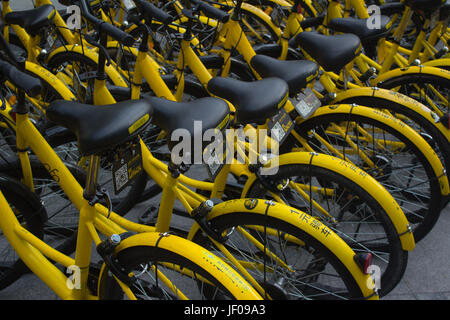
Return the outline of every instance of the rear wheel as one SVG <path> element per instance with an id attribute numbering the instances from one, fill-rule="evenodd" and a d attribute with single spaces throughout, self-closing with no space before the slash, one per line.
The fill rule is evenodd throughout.
<path id="1" fill-rule="evenodd" d="M 341 113 L 335 113 L 321 116 L 313 117 L 299 124 L 295 129 L 299 135 L 305 139 L 307 145 L 317 152 L 333 155 L 348 161 L 365 171 L 378 181 L 388 191 L 401 207 L 407 218 L 412 228 L 416 242 L 420 241 L 432 228 L 437 221 L 441 211 L 442 198 L 438 177 L 433 170 L 424 153 L 418 146 L 415 141 L 411 141 L 406 135 L 385 123 L 380 122 L 375 119 L 354 114 Z M 284 147 L 290 146 L 290 151 L 303 146 L 298 141 L 291 139 Z"/>
<path id="2" fill-rule="evenodd" d="M 43 229 L 44 217 L 40 216 L 39 211 L 39 200 L 36 199 L 32 200 L 26 195 L 33 196 L 30 191 L 25 190 L 26 187 L 15 181 L 9 178 L 0 177 L 0 190 L 6 199 L 21 225 L 38 238 L 42 239 L 44 235 Z M 0 229 L 0 290 L 5 288 L 17 280 L 24 273 L 28 271 L 28 269 L 11 246 Z"/>
<path id="3" fill-rule="evenodd" d="M 312 165 L 297 165 L 281 165 L 276 174 L 270 177 L 271 184 L 285 187 L 278 195 L 284 203 L 307 213 L 325 224 L 341 237 L 355 252 L 370 252 L 373 256 L 373 264 L 380 268 L 381 281 L 379 293 L 382 297 L 393 289 L 401 279 L 406 268 L 408 253 L 402 249 L 399 237 L 390 218 L 373 197 L 355 183 L 337 172 Z M 250 188 L 247 197 L 274 199 L 266 189 L 263 184 L 257 181 Z"/>
<path id="4" fill-rule="evenodd" d="M 441 116 L 450 112 L 450 78 L 441 77 L 437 75 L 425 74 L 410 74 L 387 80 L 377 85 L 381 88 L 383 88 L 399 92 L 408 96 L 422 103 Z"/>
<path id="5" fill-rule="evenodd" d="M 264 216 L 248 212 L 236 212 L 218 216 L 208 220 L 210 226 L 216 233 L 226 237 L 225 248 L 241 263 L 260 286 L 266 290 L 266 294 L 274 299 L 326 300 L 331 299 L 361 299 L 363 296 L 356 281 L 339 258 L 319 241 L 296 226 L 274 216 Z M 213 252 L 224 260 L 229 261 L 226 257 L 200 230 L 192 240 Z"/>
<path id="6" fill-rule="evenodd" d="M 160 234 L 160 240 L 155 246 L 146 245 L 130 247 L 118 252 L 116 258 L 127 274 L 133 274 L 135 280 L 129 287 L 138 300 L 176 300 L 180 299 L 213 300 L 221 300 L 258 298 L 257 294 L 253 296 L 246 291 L 253 291 L 249 285 L 238 286 L 235 281 L 240 277 L 233 271 L 232 281 L 223 281 L 223 274 L 230 274 L 222 262 L 218 263 L 216 258 L 204 249 L 180 237 L 175 245 L 184 250 L 183 254 L 162 245 L 168 238 L 172 239 L 176 236 L 168 236 Z M 99 299 L 111 300 L 126 299 L 123 292 L 107 267 L 99 280 Z M 203 259 L 200 263 L 198 257 L 191 257 L 199 254 L 203 254 Z"/>
<path id="7" fill-rule="evenodd" d="M 432 115 L 433 120 L 425 117 L 420 113 L 399 103 L 392 101 L 375 97 L 358 96 L 338 101 L 340 103 L 351 104 L 355 104 L 379 109 L 384 112 L 388 112 L 388 113 L 404 122 L 422 136 L 429 144 L 438 156 L 448 172 L 450 172 L 450 144 L 445 135 L 438 128 Z"/>
<path id="8" fill-rule="evenodd" d="M 79 212 L 76 208 L 64 193 L 55 180 L 59 178 L 49 173 L 44 165 L 35 159 L 31 158 L 30 161 L 31 169 L 33 174 L 34 192 L 39 198 L 47 213 L 47 220 L 43 226 L 43 231 L 44 241 L 50 245 L 66 254 L 70 254 L 75 250 L 76 232 L 78 226 Z M 0 172 L 8 176 L 18 180 L 22 179 L 22 173 L 20 165 L 17 160 L 0 164 Z M 85 182 L 85 175 L 83 171 L 77 167 L 67 164 L 70 171 L 82 186 Z"/>

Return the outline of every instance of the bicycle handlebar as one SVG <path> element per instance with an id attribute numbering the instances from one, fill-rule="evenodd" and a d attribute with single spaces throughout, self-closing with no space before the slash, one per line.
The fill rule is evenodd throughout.
<path id="1" fill-rule="evenodd" d="M 137 5 L 147 14 L 151 17 L 160 22 L 164 24 L 169 24 L 173 21 L 173 17 L 171 15 L 160 9 L 151 3 L 150 3 L 145 0 L 134 0 Z"/>
<path id="2" fill-rule="evenodd" d="M 201 10 L 205 16 L 219 21 L 223 23 L 227 22 L 229 19 L 229 15 L 228 13 L 216 8 L 213 6 L 201 1 L 195 0 L 191 0 L 191 2 L 197 6 L 198 10 Z"/>
<path id="3" fill-rule="evenodd" d="M 126 46 L 131 46 L 135 41 L 133 37 L 127 33 L 112 25 L 96 17 L 90 13 L 89 8 L 85 0 L 79 0 L 84 17 L 98 28 L 100 32 L 105 32 L 113 38 L 121 43 Z"/>

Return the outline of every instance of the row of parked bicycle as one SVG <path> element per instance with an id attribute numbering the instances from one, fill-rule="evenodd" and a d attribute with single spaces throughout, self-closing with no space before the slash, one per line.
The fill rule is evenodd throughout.
<path id="1" fill-rule="evenodd" d="M 31 270 L 62 299 L 380 299 L 392 291 L 403 278 L 410 252 L 435 226 L 449 199 L 450 188 L 446 170 L 450 165 L 449 125 L 450 57 L 448 53 L 450 2 L 443 0 L 369 1 L 256 0 L 242 1 L 59 0 L 57 6 L 49 0 L 36 0 L 32 10 L 12 11 L 9 1 L 2 1 L 1 61 L 0 150 L 0 289 L 5 288 Z M 126 214 L 148 200 L 154 203 L 135 219 Z M 172 214 L 190 218 L 193 223 L 185 228 L 173 224 Z"/>

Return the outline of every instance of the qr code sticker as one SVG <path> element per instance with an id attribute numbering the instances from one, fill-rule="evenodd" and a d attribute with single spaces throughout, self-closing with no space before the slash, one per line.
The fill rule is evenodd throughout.
<path id="1" fill-rule="evenodd" d="M 218 171 L 221 167 L 221 163 L 216 153 L 212 151 L 211 158 L 208 159 L 208 165 L 210 169 L 212 175 L 215 176 Z"/>
<path id="2" fill-rule="evenodd" d="M 285 134 L 285 132 L 280 123 L 277 122 L 272 129 L 272 134 L 278 142 L 282 141 L 283 138 Z"/>
<path id="3" fill-rule="evenodd" d="M 116 189 L 119 190 L 128 182 L 128 175 L 127 164 L 124 164 L 124 165 L 117 169 L 117 170 L 115 173 L 115 181 Z"/>

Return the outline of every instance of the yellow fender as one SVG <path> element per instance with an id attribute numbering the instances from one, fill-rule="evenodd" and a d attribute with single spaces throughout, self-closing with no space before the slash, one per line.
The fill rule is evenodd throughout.
<path id="1" fill-rule="evenodd" d="M 375 292 L 366 284 L 373 283 L 369 276 L 363 274 L 353 259 L 355 253 L 339 236 L 326 226 L 314 218 L 301 211 L 282 204 L 261 199 L 252 199 L 251 206 L 247 205 L 250 199 L 236 199 L 227 201 L 217 204 L 207 216 L 208 220 L 224 215 L 235 212 L 247 212 L 264 216 L 266 215 L 278 218 L 302 230 L 313 237 L 337 255 L 357 281 L 363 295 L 369 299 L 379 299 Z M 196 233 L 201 231 L 197 223 L 195 223 L 189 232 L 188 239 L 192 240 Z M 319 229 L 314 227 L 318 223 Z"/>
<path id="2" fill-rule="evenodd" d="M 209 268 L 214 268 L 214 274 L 227 288 L 231 288 L 235 287 L 241 294 L 240 298 L 252 300 L 262 300 L 261 296 L 232 268 L 218 257 L 199 245 L 180 237 L 173 235 L 163 234 L 156 232 L 145 232 L 136 234 L 122 240 L 119 245 L 115 248 L 115 252 L 117 253 L 128 248 L 139 246 L 150 246 L 168 250 L 187 257 L 199 265 L 207 266 Z M 102 275 L 98 278 L 101 279 Z"/>
<path id="3" fill-rule="evenodd" d="M 394 91 L 375 87 L 363 87 L 359 88 L 356 88 L 337 93 L 336 98 L 329 103 L 332 104 L 338 104 L 342 101 L 356 97 L 373 97 L 391 101 L 394 103 L 400 104 L 405 107 L 419 114 L 435 126 L 446 138 L 450 143 L 450 130 L 445 127 L 441 122 L 436 122 L 438 115 L 426 106 L 416 100 L 405 95 Z"/>
<path id="4" fill-rule="evenodd" d="M 402 248 L 407 251 L 413 250 L 415 246 L 415 241 L 407 220 L 401 208 L 388 191 L 379 183 L 367 173 L 355 166 L 342 159 L 328 155 L 306 152 L 292 152 L 283 154 L 278 157 L 279 165 L 312 164 L 338 173 L 353 181 L 371 195 L 382 207 L 386 211 L 395 227 L 401 241 Z M 253 175 L 247 180 L 242 193 L 242 197 L 245 197 L 252 184 L 256 181 L 257 177 Z M 270 169 L 270 160 L 266 165 Z"/>
<path id="5" fill-rule="evenodd" d="M 438 178 L 440 186 L 441 194 L 445 196 L 450 194 L 449 181 L 444 167 L 437 155 L 427 142 L 414 130 L 398 119 L 376 109 L 362 106 L 356 106 L 356 107 L 346 104 L 340 105 L 332 105 L 324 107 L 318 109 L 310 119 L 326 114 L 346 114 L 350 113 L 368 117 L 387 124 L 395 129 L 399 131 L 409 139 L 413 141 L 426 158 L 431 165 L 435 174 Z"/>
<path id="6" fill-rule="evenodd" d="M 413 74 L 426 74 L 439 76 L 446 79 L 450 80 L 450 71 L 443 69 L 427 66 L 422 65 L 418 66 L 413 66 L 402 68 L 397 68 L 386 72 L 381 74 L 371 81 L 371 86 L 380 86 L 383 82 L 399 77 L 406 75 Z"/>
<path id="7" fill-rule="evenodd" d="M 49 71 L 41 66 L 31 62 L 26 61 L 25 66 L 26 70 L 31 73 L 35 75 L 39 78 L 42 79 L 50 85 L 54 90 L 58 92 L 64 100 L 77 100 L 71 91 L 62 81 Z"/>
<path id="8" fill-rule="evenodd" d="M 288 2 L 290 1 L 280 0 L 265 0 L 270 3 L 271 2 L 283 7 L 292 7 L 292 3 Z"/>
<path id="9" fill-rule="evenodd" d="M 422 63 L 422 65 L 432 67 L 442 68 L 445 67 L 448 71 L 450 68 L 450 58 L 439 58 L 441 59 L 436 59 L 432 60 Z"/>
<path id="10" fill-rule="evenodd" d="M 91 60 L 96 63 L 98 63 L 98 55 L 96 50 L 90 49 L 85 46 L 81 47 L 83 46 L 76 44 L 75 45 L 63 46 L 58 48 L 51 52 L 48 58 L 48 61 L 51 61 L 52 58 L 59 53 L 68 51 L 76 53 L 83 55 Z M 129 86 L 117 70 L 114 62 L 112 61 L 110 65 L 105 67 L 105 71 L 111 81 L 117 86 L 123 87 L 127 87 Z"/>

